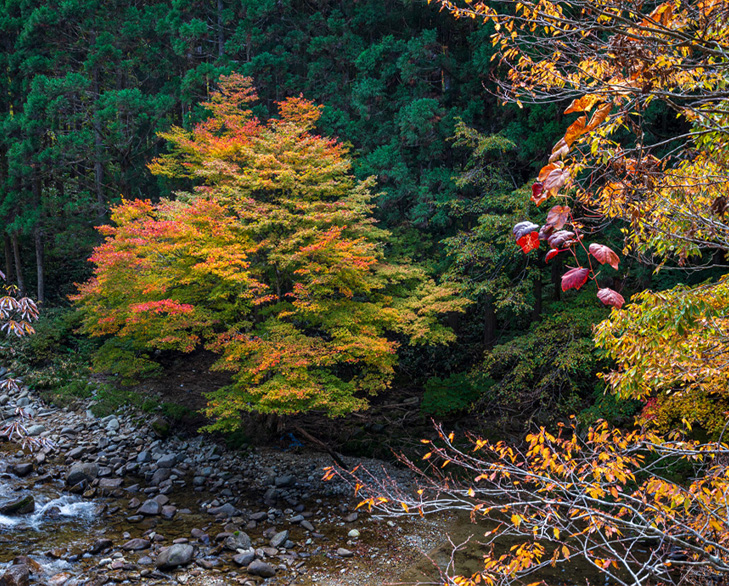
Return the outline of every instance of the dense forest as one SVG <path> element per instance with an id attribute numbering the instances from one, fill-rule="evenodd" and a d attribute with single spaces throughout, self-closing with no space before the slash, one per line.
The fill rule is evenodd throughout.
<path id="1" fill-rule="evenodd" d="M 135 402 L 125 390 L 162 372 L 179 356 L 210 356 L 207 366 L 227 374 L 227 384 L 206 390 L 207 429 L 234 433 L 252 412 L 286 418 L 303 413 L 326 420 L 405 398 L 420 425 L 432 417 L 496 440 L 476 440 L 477 459 L 443 429 L 427 455 L 477 475 L 455 492 L 466 509 L 509 520 L 508 535 L 544 537 L 553 545 L 526 544 L 505 556 L 487 556 L 483 575 L 469 583 L 509 583 L 552 561 L 578 553 L 622 584 L 668 579 L 655 568 L 684 561 L 693 581 L 694 567 L 726 572 L 725 468 L 699 467 L 676 481 L 681 458 L 723 464 L 728 449 L 719 443 L 726 426 L 726 210 L 726 5 L 721 1 L 648 3 L 592 0 L 487 3 L 411 0 L 53 1 L 6 0 L 0 8 L 0 198 L 8 295 L 2 309 L 8 334 L 28 334 L 40 306 L 35 332 L 3 351 L 31 384 L 57 398 L 89 392 L 91 376 L 102 376 L 110 395 Z M 368 504 L 408 512 L 453 506 L 379 488 Z M 660 539 L 667 554 L 637 561 L 620 535 L 630 529 L 640 538 Z M 435 494 L 453 480 L 440 472 L 428 479 Z M 530 431 L 517 456 L 503 441 Z M 474 507 L 471 499 L 488 497 L 499 504 Z M 552 511 L 542 495 L 557 490 Z M 502 508 L 515 490 L 521 501 Z M 478 479 L 494 484 L 479 494 Z"/>

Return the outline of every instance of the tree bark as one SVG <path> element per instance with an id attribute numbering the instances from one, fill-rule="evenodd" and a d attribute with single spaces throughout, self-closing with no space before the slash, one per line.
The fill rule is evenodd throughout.
<path id="1" fill-rule="evenodd" d="M 14 279 L 13 268 L 12 248 L 12 244 L 9 235 L 6 233 L 4 233 L 5 263 L 5 279 L 7 283 L 12 283 Z"/>
<path id="2" fill-rule="evenodd" d="M 101 220 L 106 214 L 106 201 L 103 190 L 104 176 L 104 170 L 102 157 L 103 149 L 103 139 L 101 131 L 101 123 L 98 112 L 98 101 L 100 96 L 99 77 L 98 65 L 93 68 L 93 98 L 95 101 L 93 108 L 94 153 L 94 183 L 97 200 L 98 210 L 98 216 Z"/>
<path id="3" fill-rule="evenodd" d="M 36 259 L 37 277 L 37 301 L 43 303 L 45 299 L 44 270 L 44 254 L 43 231 L 39 226 L 36 226 L 34 233 Z"/>
<path id="4" fill-rule="evenodd" d="M 20 246 L 17 232 L 13 232 L 11 238 L 16 271 L 17 284 L 19 292 L 22 297 L 26 296 L 27 292 L 25 287 L 25 283 L 22 270 Z"/>
<path id="5" fill-rule="evenodd" d="M 551 275 L 551 279 L 553 287 L 553 291 L 552 296 L 554 301 L 559 301 L 561 298 L 561 279 L 563 266 L 561 257 L 558 255 L 552 260 Z"/>
<path id="6" fill-rule="evenodd" d="M 225 48 L 224 26 L 223 21 L 223 15 L 224 7 L 223 0 L 217 0 L 217 30 L 218 52 L 218 57 L 223 57 Z"/>

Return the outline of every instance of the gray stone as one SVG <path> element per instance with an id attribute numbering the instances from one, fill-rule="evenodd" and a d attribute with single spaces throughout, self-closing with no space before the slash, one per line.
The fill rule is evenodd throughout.
<path id="1" fill-rule="evenodd" d="M 123 480 L 122 478 L 103 478 L 99 480 L 98 488 L 104 490 L 114 490 L 121 487 Z"/>
<path id="2" fill-rule="evenodd" d="M 341 557 L 345 558 L 352 557 L 355 553 L 345 548 L 339 548 L 336 550 L 336 554 Z"/>
<path id="3" fill-rule="evenodd" d="M 172 473 L 170 468 L 159 468 L 154 472 L 150 482 L 152 485 L 157 486 L 163 482 L 169 479 Z"/>
<path id="4" fill-rule="evenodd" d="M 280 488 L 293 486 L 296 482 L 294 475 L 283 475 L 275 478 L 274 481 L 275 486 Z"/>
<path id="5" fill-rule="evenodd" d="M 76 459 L 78 458 L 85 453 L 86 449 L 85 447 L 79 446 L 78 446 L 69 451 L 66 455 L 66 457 L 72 459 Z"/>
<path id="6" fill-rule="evenodd" d="M 161 516 L 166 519 L 172 519 L 175 515 L 177 512 L 177 507 L 171 505 L 167 505 L 162 507 L 161 512 Z"/>
<path id="7" fill-rule="evenodd" d="M 177 461 L 177 456 L 173 454 L 166 454 L 159 458 L 156 463 L 158 467 L 163 468 L 170 468 L 174 467 L 174 466 Z"/>
<path id="8" fill-rule="evenodd" d="M 46 430 L 45 426 L 40 424 L 34 424 L 36 425 L 29 426 L 27 429 L 27 435 L 30 436 L 38 436 L 45 432 Z"/>
<path id="9" fill-rule="evenodd" d="M 314 526 L 307 520 L 305 520 L 300 523 L 301 527 L 302 527 L 308 531 L 314 531 Z"/>
<path id="10" fill-rule="evenodd" d="M 225 538 L 224 547 L 232 551 L 236 551 L 240 549 L 245 550 L 249 549 L 251 546 L 251 541 L 249 537 L 246 533 L 242 532 L 237 532 Z"/>
<path id="11" fill-rule="evenodd" d="M 26 407 L 31 404 L 30 403 L 30 399 L 26 396 L 27 397 L 22 397 L 17 400 L 16 402 L 16 406 L 19 407 Z"/>
<path id="12" fill-rule="evenodd" d="M 355 539 L 360 537 L 360 533 L 357 529 L 353 529 L 348 532 L 348 537 Z"/>
<path id="13" fill-rule="evenodd" d="M 30 513 L 35 510 L 35 503 L 34 498 L 31 494 L 13 501 L 0 505 L 0 514 L 7 515 L 17 515 Z"/>
<path id="14" fill-rule="evenodd" d="M 66 484 L 69 486 L 73 486 L 82 482 L 89 483 L 97 477 L 99 472 L 99 466 L 95 463 L 75 463 L 70 469 L 66 477 Z"/>
<path id="15" fill-rule="evenodd" d="M 169 569 L 188 564 L 192 561 L 194 553 L 194 549 L 192 545 L 186 544 L 173 544 L 170 547 L 163 549 L 157 557 L 156 563 L 156 567 L 160 569 Z"/>
<path id="16" fill-rule="evenodd" d="M 121 546 L 122 549 L 129 551 L 136 551 L 144 549 L 148 549 L 151 545 L 151 543 L 149 540 L 141 538 L 135 538 L 130 540 Z"/>
<path id="17" fill-rule="evenodd" d="M 142 451 L 137 455 L 136 462 L 139 463 L 145 463 L 150 462 L 152 458 L 151 457 L 150 453 L 147 451 Z"/>
<path id="18" fill-rule="evenodd" d="M 111 418 L 106 425 L 106 430 L 109 431 L 115 432 L 115 431 L 119 430 L 120 426 L 119 420 L 115 418 Z"/>
<path id="19" fill-rule="evenodd" d="M 247 566 L 256 559 L 255 551 L 251 549 L 251 550 L 246 551 L 238 554 L 233 557 L 233 562 L 240 566 Z"/>
<path id="20" fill-rule="evenodd" d="M 10 398 L 7 394 L 0 396 L 0 406 L 4 406 L 5 405 L 9 402 Z"/>
<path id="21" fill-rule="evenodd" d="M 12 466 L 12 472 L 16 475 L 20 477 L 24 477 L 30 474 L 33 470 L 33 464 L 29 462 L 25 462 L 23 463 L 19 463 Z"/>
<path id="22" fill-rule="evenodd" d="M 247 572 L 252 575 L 258 576 L 266 578 L 275 576 L 276 571 L 274 567 L 269 564 L 264 562 L 260 560 L 255 560 L 249 564 L 247 568 Z"/>
<path id="23" fill-rule="evenodd" d="M 279 548 L 288 540 L 289 534 L 289 530 L 285 530 L 277 533 L 271 538 L 270 543 L 271 547 Z"/>
<path id="24" fill-rule="evenodd" d="M 141 505 L 137 511 L 137 514 L 148 515 L 158 515 L 161 510 L 161 506 L 155 499 L 151 499 L 146 501 Z"/>
<path id="25" fill-rule="evenodd" d="M 225 504 L 217 507 L 212 507 L 207 510 L 208 514 L 218 515 L 222 515 L 226 517 L 231 517 L 236 515 L 240 513 L 240 511 L 230 503 Z"/>
<path id="26" fill-rule="evenodd" d="M 30 570 L 26 565 L 20 564 L 10 566 L 0 578 L 0 586 L 28 586 L 30 579 Z"/>

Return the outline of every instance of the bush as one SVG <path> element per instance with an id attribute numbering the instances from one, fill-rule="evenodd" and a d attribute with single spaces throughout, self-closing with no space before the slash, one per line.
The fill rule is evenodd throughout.
<path id="1" fill-rule="evenodd" d="M 421 405 L 421 410 L 424 414 L 440 417 L 451 415 L 468 409 L 484 393 L 493 386 L 494 380 L 480 375 L 469 375 L 465 373 L 457 373 L 443 379 L 436 377 L 429 379 L 425 385 L 425 391 Z"/>

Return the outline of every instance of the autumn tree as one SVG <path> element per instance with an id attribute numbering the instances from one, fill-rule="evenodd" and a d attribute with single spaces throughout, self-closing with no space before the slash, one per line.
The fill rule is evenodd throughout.
<path id="1" fill-rule="evenodd" d="M 234 384 L 211 395 L 208 410 L 222 428 L 235 426 L 241 411 L 289 413 L 314 409 L 337 415 L 366 406 L 366 396 L 387 388 L 396 362 L 397 343 L 385 332 L 401 332 L 413 343 L 450 342 L 454 335 L 437 321 L 441 313 L 460 310 L 467 302 L 454 296 L 454 287 L 438 287 L 416 268 L 384 261 L 387 233 L 377 227 L 371 216 L 372 182 L 353 179 L 345 145 L 313 133 L 321 108 L 299 97 L 279 103 L 279 117 L 263 123 L 249 109 L 256 98 L 250 79 L 235 75 L 220 79 L 220 88 L 205 105 L 211 116 L 189 132 L 177 127 L 163 135 L 170 143 L 171 152 L 153 161 L 152 172 L 177 179 L 183 177 L 201 183 L 194 192 L 178 194 L 177 200 L 153 204 L 143 201 L 125 202 L 113 210 L 114 225 L 101 228 L 107 238 L 90 259 L 96 264 L 95 278 L 80 287 L 76 301 L 85 314 L 85 328 L 91 335 L 108 336 L 107 349 L 131 342 L 135 352 L 170 349 L 187 353 L 203 346 L 221 355 L 214 368 L 233 371 Z"/>
<path id="2" fill-rule="evenodd" d="M 604 576 L 611 583 L 629 586 L 648 584 L 701 584 L 721 580 L 729 569 L 727 490 L 726 464 L 729 448 L 726 443 L 688 441 L 681 432 L 667 437 L 643 430 L 621 431 L 602 422 L 579 433 L 573 422 L 552 433 L 542 428 L 528 435 L 521 447 L 475 437 L 461 438 L 438 427 L 438 439 L 424 442 L 428 451 L 420 464 L 401 457 L 414 474 L 416 487 L 403 486 L 390 477 L 359 467 L 352 472 L 330 467 L 325 477 L 340 476 L 363 499 L 358 506 L 397 517 L 417 517 L 434 512 L 465 511 L 487 531 L 481 540 L 484 568 L 468 577 L 442 573 L 442 583 L 454 586 L 540 584 L 540 570 L 573 564 L 578 559 Z M 680 468 L 689 479 L 684 482 L 673 479 Z"/>

